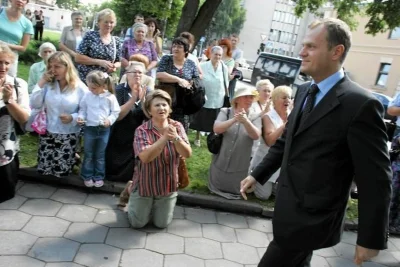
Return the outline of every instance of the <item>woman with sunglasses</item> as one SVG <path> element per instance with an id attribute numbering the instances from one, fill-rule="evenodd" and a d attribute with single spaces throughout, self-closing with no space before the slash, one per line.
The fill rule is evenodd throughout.
<path id="1" fill-rule="evenodd" d="M 146 94 L 150 91 L 149 87 L 143 85 L 142 79 L 146 69 L 143 63 L 137 62 L 131 62 L 126 69 L 126 82 L 117 85 L 115 94 L 119 103 L 121 110 L 118 119 L 112 127 L 112 131 L 109 140 L 106 153 L 106 180 L 125 182 L 131 180 L 134 172 L 134 166 L 135 156 L 133 152 L 133 141 L 136 128 L 140 126 L 146 119 L 142 109 L 142 104 Z"/>

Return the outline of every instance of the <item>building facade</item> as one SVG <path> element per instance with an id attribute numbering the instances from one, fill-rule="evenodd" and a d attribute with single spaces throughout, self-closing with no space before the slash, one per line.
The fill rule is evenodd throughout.
<path id="1" fill-rule="evenodd" d="M 257 58 L 257 52 L 262 42 L 264 45 L 264 51 L 268 52 L 297 57 L 301 47 L 301 41 L 306 31 L 308 24 L 316 17 L 309 13 L 305 13 L 302 18 L 297 18 L 294 13 L 295 3 L 289 0 L 243 0 L 243 5 L 247 11 L 247 17 L 243 29 L 240 34 L 240 45 L 244 52 L 244 57 L 250 62 L 254 62 Z"/>

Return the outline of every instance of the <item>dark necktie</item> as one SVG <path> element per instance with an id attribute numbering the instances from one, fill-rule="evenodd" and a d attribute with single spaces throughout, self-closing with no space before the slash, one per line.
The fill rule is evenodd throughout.
<path id="1" fill-rule="evenodd" d="M 319 91 L 318 85 L 314 84 L 309 88 L 307 95 L 305 103 L 303 110 L 301 114 L 300 123 L 299 121 L 299 126 L 303 124 L 306 120 L 311 112 L 314 106 L 316 95 Z"/>

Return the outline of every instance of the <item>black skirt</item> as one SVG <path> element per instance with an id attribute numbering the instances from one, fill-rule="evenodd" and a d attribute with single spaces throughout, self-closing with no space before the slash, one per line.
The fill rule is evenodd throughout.
<path id="1" fill-rule="evenodd" d="M 190 128 L 194 130 L 206 132 L 213 132 L 213 126 L 216 119 L 219 113 L 220 109 L 214 109 L 204 108 L 205 107 L 201 108 L 199 112 L 195 113 L 192 118 L 192 120 L 190 124 Z"/>

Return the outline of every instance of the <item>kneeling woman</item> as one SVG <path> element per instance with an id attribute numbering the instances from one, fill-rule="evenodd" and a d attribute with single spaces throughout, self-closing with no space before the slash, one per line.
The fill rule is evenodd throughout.
<path id="1" fill-rule="evenodd" d="M 134 140 L 134 149 L 135 153 L 138 157 L 136 168 L 133 179 L 132 188 L 128 205 L 128 212 L 129 220 L 133 228 L 140 228 L 145 226 L 150 220 L 151 214 L 153 223 L 156 227 L 165 228 L 172 221 L 173 213 L 177 198 L 178 171 L 179 157 L 187 158 L 191 156 L 192 151 L 186 134 L 182 124 L 169 118 L 171 111 L 171 98 L 167 92 L 160 90 L 156 90 L 149 93 L 146 97 L 144 105 L 144 111 L 150 120 L 146 122 L 136 129 Z"/>

